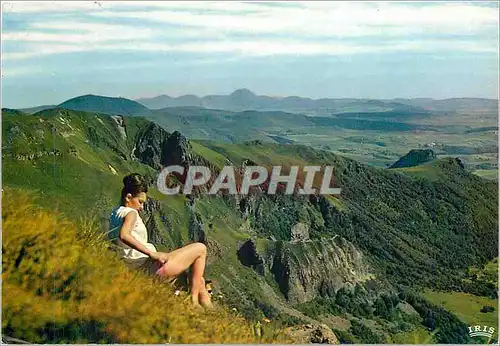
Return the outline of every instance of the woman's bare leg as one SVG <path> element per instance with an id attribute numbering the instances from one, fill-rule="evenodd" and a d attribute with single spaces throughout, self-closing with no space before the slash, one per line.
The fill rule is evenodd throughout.
<path id="1" fill-rule="evenodd" d="M 208 292 L 205 285 L 205 281 L 203 279 L 203 284 L 202 288 L 199 293 L 199 301 L 202 306 L 206 308 L 212 308 L 213 306 L 211 300 L 211 296 Z"/>
<path id="2" fill-rule="evenodd" d="M 191 243 L 179 249 L 169 252 L 170 257 L 165 265 L 163 265 L 162 270 L 163 276 L 170 277 L 177 276 L 191 266 L 192 279 L 191 280 L 191 300 L 196 306 L 199 302 L 199 297 L 202 290 L 206 290 L 204 286 L 204 281 L 203 276 L 205 268 L 206 256 L 206 246 L 202 243 Z M 206 299 L 203 300 L 205 303 Z"/>

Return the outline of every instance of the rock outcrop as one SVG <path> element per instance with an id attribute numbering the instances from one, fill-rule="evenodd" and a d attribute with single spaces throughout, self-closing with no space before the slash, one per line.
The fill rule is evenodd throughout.
<path id="1" fill-rule="evenodd" d="M 417 166 L 436 159 L 436 155 L 432 149 L 413 149 L 389 167 L 390 168 L 395 168 L 412 167 Z"/>
<path id="2" fill-rule="evenodd" d="M 156 245 L 159 250 L 173 250 L 176 246 L 172 238 L 172 222 L 169 216 L 164 211 L 160 201 L 159 201 L 150 197 L 146 201 L 141 216 L 148 231 L 148 241 Z"/>
<path id="3" fill-rule="evenodd" d="M 361 252 L 355 248 L 353 244 L 340 237 L 334 237 L 329 239 L 310 240 L 297 242 L 277 241 L 268 263 L 273 263 L 270 268 L 285 298 L 291 303 L 300 303 L 309 301 L 318 296 L 332 296 L 340 288 L 346 286 L 352 286 L 369 278 L 369 269 L 362 256 Z"/>
<path id="4" fill-rule="evenodd" d="M 291 240 L 294 241 L 301 241 L 308 240 L 309 238 L 309 231 L 310 227 L 308 223 L 299 222 L 292 227 L 291 232 Z"/>
<path id="5" fill-rule="evenodd" d="M 155 123 L 151 123 L 146 126 L 137 137 L 136 144 L 133 156 L 142 163 L 146 164 L 158 170 L 165 166 L 174 165 L 178 165 L 186 167 L 191 164 L 197 164 L 202 163 L 192 153 L 192 148 L 190 142 L 180 132 L 176 131 L 171 134 Z"/>
<path id="6" fill-rule="evenodd" d="M 148 165 L 157 170 L 161 169 L 164 164 L 164 158 L 166 155 L 166 145 L 169 133 L 159 126 L 154 123 L 150 123 L 146 128 L 142 130 L 137 139 L 134 152 L 132 153 L 134 157 L 142 163 Z"/>
<path id="7" fill-rule="evenodd" d="M 115 121 L 118 131 L 120 134 L 122 139 L 125 140 L 126 140 L 127 136 L 125 126 L 123 117 L 119 115 L 114 115 L 110 117 Z"/>
<path id="8" fill-rule="evenodd" d="M 206 236 L 204 224 L 200 215 L 196 210 L 196 198 L 189 198 L 187 204 L 188 209 L 190 213 L 189 223 L 188 228 L 188 233 L 189 239 L 195 242 L 199 242 L 206 243 Z"/>
<path id="9" fill-rule="evenodd" d="M 203 166 L 209 168 L 211 176 L 207 184 L 200 186 L 196 186 L 191 190 L 191 195 L 197 195 L 200 193 L 205 193 L 218 176 L 218 170 L 209 162 L 202 157 L 197 155 L 192 152 L 192 147 L 187 138 L 177 131 L 170 134 L 162 128 L 154 123 L 150 123 L 137 137 L 136 145 L 132 153 L 132 157 L 144 164 L 146 164 L 159 171 L 164 167 L 176 165 L 181 166 L 185 168 L 184 173 L 180 175 L 176 174 L 178 180 L 176 184 L 180 182 L 181 186 L 185 181 L 189 166 Z M 182 192 L 182 186 L 180 191 Z"/>
<path id="10" fill-rule="evenodd" d="M 265 262 L 262 256 L 257 252 L 256 247 L 255 240 L 249 239 L 238 249 L 237 253 L 239 261 L 244 265 L 252 268 L 261 275 L 265 276 Z"/>
<path id="11" fill-rule="evenodd" d="M 331 329 L 327 325 L 323 324 L 318 325 L 312 324 L 306 324 L 297 326 L 289 327 L 284 330 L 284 333 L 290 337 L 295 343 L 306 344 L 304 343 L 323 344 L 340 344 L 339 340 Z"/>
<path id="12" fill-rule="evenodd" d="M 187 139 L 179 132 L 175 130 L 168 138 L 165 143 L 163 150 L 162 163 L 165 165 L 179 165 L 183 166 L 187 163 L 191 163 L 192 161 L 191 145 Z"/>

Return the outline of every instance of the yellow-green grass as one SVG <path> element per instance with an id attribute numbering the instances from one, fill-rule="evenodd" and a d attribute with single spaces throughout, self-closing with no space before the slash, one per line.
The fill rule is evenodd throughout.
<path id="1" fill-rule="evenodd" d="M 221 169 L 226 165 L 226 161 L 227 161 L 225 157 L 219 153 L 204 146 L 194 141 L 190 141 L 194 153 L 198 155 L 203 157 L 213 164 L 219 169 Z"/>
<path id="2" fill-rule="evenodd" d="M 407 332 L 399 333 L 391 336 L 392 343 L 399 344 L 432 344 L 437 343 L 432 332 L 422 327 L 420 327 Z"/>
<path id="3" fill-rule="evenodd" d="M 97 225 L 90 222 L 75 224 L 54 213 L 40 210 L 30 197 L 23 193 L 12 194 L 4 190 L 2 214 L 3 251 L 2 264 L 2 330 L 5 334 L 34 343 L 256 343 L 289 342 L 276 330 L 266 329 L 259 338 L 254 326 L 221 306 L 212 312 L 204 312 L 191 308 L 188 302 L 174 295 L 171 287 L 165 283 L 158 282 L 139 272 L 128 269 L 108 247 Z"/>
<path id="4" fill-rule="evenodd" d="M 469 268 L 469 276 L 475 275 L 475 280 L 484 281 L 490 282 L 494 284 L 498 287 L 498 258 L 496 258 L 485 264 L 483 268 L 480 268 L 473 266 Z M 464 279 L 468 281 L 471 281 L 471 279 Z"/>
<path id="5" fill-rule="evenodd" d="M 464 322 L 469 325 L 478 325 L 496 327 L 498 326 L 498 299 L 492 299 L 485 297 L 481 297 L 461 292 L 438 292 L 428 290 L 423 293 L 424 297 L 432 303 L 442 307 L 455 315 Z M 485 305 L 493 306 L 496 311 L 485 313 L 479 312 Z M 495 335 L 499 335 L 496 330 Z"/>
<path id="6" fill-rule="evenodd" d="M 493 180 L 498 180 L 498 170 L 490 170 L 481 169 L 473 171 L 473 173 L 483 178 Z"/>
<path id="7" fill-rule="evenodd" d="M 331 195 L 328 195 L 327 198 L 337 209 L 341 211 L 345 211 L 346 208 L 342 200 L 342 199 L 339 198 Z"/>
<path id="8" fill-rule="evenodd" d="M 306 161 L 299 158 L 292 152 L 286 152 L 289 148 L 286 146 L 269 144 L 261 145 L 245 145 L 237 144 L 215 143 L 211 143 L 211 148 L 216 151 L 225 156 L 236 164 L 241 164 L 245 159 L 249 159 L 261 165 L 277 165 L 279 164 L 287 166 L 297 165 L 302 166 L 307 164 Z"/>
<path id="9" fill-rule="evenodd" d="M 496 277 L 494 278 L 498 279 L 498 258 L 496 258 L 486 264 L 484 270 L 484 272 L 487 276 L 492 277 Z"/>
<path id="10" fill-rule="evenodd" d="M 399 168 L 395 168 L 394 171 L 398 171 L 403 172 L 414 177 L 421 178 L 425 178 L 432 181 L 435 181 L 439 179 L 439 172 L 437 168 L 430 164 L 423 164 L 425 165 L 420 165 L 412 167 Z"/>

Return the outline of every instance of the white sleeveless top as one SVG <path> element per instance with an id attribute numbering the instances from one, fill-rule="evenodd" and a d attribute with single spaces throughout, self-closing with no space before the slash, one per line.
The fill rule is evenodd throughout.
<path id="1" fill-rule="evenodd" d="M 122 259 L 124 259 L 125 263 L 131 267 L 138 267 L 144 264 L 149 257 L 145 254 L 130 247 L 121 241 L 118 236 L 124 221 L 125 216 L 129 213 L 132 212 L 136 213 L 137 219 L 132 229 L 131 234 L 135 239 L 152 251 L 156 252 L 157 251 L 154 245 L 148 242 L 147 230 L 138 212 L 132 208 L 121 206 L 119 206 L 114 208 L 110 216 L 108 236 L 111 241 L 118 245 L 119 249 L 118 253 Z"/>

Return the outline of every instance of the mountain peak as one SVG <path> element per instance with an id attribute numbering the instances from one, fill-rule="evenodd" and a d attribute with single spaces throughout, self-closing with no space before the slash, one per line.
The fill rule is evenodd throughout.
<path id="1" fill-rule="evenodd" d="M 80 111 L 115 114 L 132 115 L 148 114 L 149 110 L 146 107 L 134 101 L 121 97 L 112 97 L 89 94 L 86 95 L 78 96 L 61 103 L 56 107 Z"/>
<path id="2" fill-rule="evenodd" d="M 241 88 L 243 89 L 238 89 L 234 91 L 234 92 L 229 95 L 232 97 L 253 97 L 257 95 L 250 90 L 245 88 Z"/>
<path id="3" fill-rule="evenodd" d="M 412 149 L 406 155 L 402 157 L 396 162 L 388 168 L 395 168 L 412 167 L 417 166 L 436 159 L 436 155 L 432 149 Z"/>

